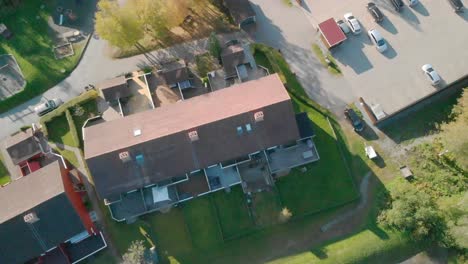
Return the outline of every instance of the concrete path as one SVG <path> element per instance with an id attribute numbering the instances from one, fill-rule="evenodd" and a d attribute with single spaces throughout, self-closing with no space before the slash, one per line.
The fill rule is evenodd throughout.
<path id="1" fill-rule="evenodd" d="M 53 148 L 63 149 L 71 151 L 74 153 L 78 161 L 79 167 L 75 169 L 77 169 L 82 177 L 83 182 L 94 212 L 96 213 L 98 219 L 97 222 L 98 226 L 102 231 L 109 249 L 115 260 L 121 259 L 120 255 L 108 231 L 108 227 L 105 220 L 105 215 L 101 209 L 99 205 L 102 201 L 99 200 L 94 189 L 92 182 L 90 178 L 83 159 L 81 153 L 80 149 L 59 143 L 49 142 L 49 145 Z"/>
<path id="2" fill-rule="evenodd" d="M 34 106 L 45 100 L 53 98 L 60 98 L 64 101 L 67 101 L 83 92 L 85 87 L 89 84 L 96 84 L 106 79 L 112 78 L 118 75 L 134 71 L 149 64 L 144 55 L 139 55 L 122 59 L 112 59 L 106 55 L 107 46 L 106 41 L 93 37 L 90 41 L 81 61 L 74 71 L 64 80 L 40 96 L 36 97 L 25 103 L 7 112 L 0 115 L 0 139 L 1 139 L 15 132 L 21 127 L 38 121 L 39 117 L 33 112 Z M 207 44 L 207 38 L 196 40 L 167 48 L 158 50 L 151 52 L 151 55 L 159 61 L 164 61 L 173 58 L 182 58 L 189 59 L 198 54 L 206 52 Z M 218 36 L 222 42 L 235 38 L 237 39 L 245 37 L 243 33 L 237 32 Z"/>

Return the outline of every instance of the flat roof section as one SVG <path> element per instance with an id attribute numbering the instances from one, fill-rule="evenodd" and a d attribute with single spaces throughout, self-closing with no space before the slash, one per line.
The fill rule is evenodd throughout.
<path id="1" fill-rule="evenodd" d="M 347 39 L 345 34 L 342 31 L 333 18 L 329 18 L 331 19 L 326 20 L 318 25 L 319 29 L 327 43 L 328 43 L 329 47 L 332 47 L 337 45 Z"/>

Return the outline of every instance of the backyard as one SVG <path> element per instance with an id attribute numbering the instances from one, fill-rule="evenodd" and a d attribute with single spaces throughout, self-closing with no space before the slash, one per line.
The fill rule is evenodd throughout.
<path id="1" fill-rule="evenodd" d="M 6 168 L 3 163 L 3 158 L 0 153 L 0 186 L 5 184 L 9 182 L 10 182 L 10 178 L 8 170 Z"/>
<path id="2" fill-rule="evenodd" d="M 94 0 L 91 3 L 75 8 L 73 4 L 60 0 L 42 1 L 24 0 L 15 11 L 0 13 L 2 18 L 1 22 L 5 24 L 14 35 L 14 37 L 7 41 L 3 40 L 0 43 L 0 54 L 10 54 L 15 57 L 27 82 L 26 86 L 23 91 L 16 94 L 0 102 L 0 112 L 4 112 L 36 96 L 50 88 L 63 79 L 73 70 L 80 57 L 85 45 L 85 41 L 80 41 L 73 45 L 75 55 L 60 60 L 56 60 L 52 51 L 52 47 L 56 44 L 53 39 L 57 33 L 48 23 L 51 16 L 56 17 L 56 8 L 62 4 L 65 7 L 73 9 L 78 18 L 75 27 L 81 28 L 85 28 L 89 16 L 93 14 L 94 6 L 93 7 Z"/>

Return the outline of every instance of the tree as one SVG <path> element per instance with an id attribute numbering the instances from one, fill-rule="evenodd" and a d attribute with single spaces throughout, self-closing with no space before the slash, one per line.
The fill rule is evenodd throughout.
<path id="1" fill-rule="evenodd" d="M 216 34 L 213 32 L 212 32 L 209 37 L 208 41 L 209 49 L 211 55 L 216 58 L 220 61 L 221 57 L 221 50 L 222 52 L 221 46 L 218 39 L 217 38 Z"/>
<path id="2" fill-rule="evenodd" d="M 126 3 L 122 8 L 117 1 L 105 0 L 101 0 L 98 4 L 98 10 L 96 14 L 96 30 L 99 35 L 113 45 L 120 48 L 127 48 L 136 45 L 140 39 L 142 39 L 144 35 L 143 26 L 142 22 L 137 15 L 134 8 Z"/>
<path id="3" fill-rule="evenodd" d="M 379 222 L 389 227 L 401 230 L 410 234 L 415 240 L 422 241 L 426 240 L 435 241 L 440 241 L 444 240 L 446 236 L 445 231 L 445 223 L 434 201 L 431 196 L 423 191 L 418 190 L 408 183 L 400 183 L 391 191 L 391 200 L 392 198 L 391 208 L 383 211 L 379 216 Z"/>
<path id="4" fill-rule="evenodd" d="M 138 241 L 133 241 L 127 251 L 123 256 L 123 260 L 122 264 L 149 264 L 149 262 L 145 260 L 145 253 L 146 249 L 144 245 L 144 241 L 140 240 L 136 240 Z"/>
<path id="5" fill-rule="evenodd" d="M 453 107 L 451 115 L 452 119 L 451 122 L 442 124 L 441 128 L 442 132 L 440 136 L 445 146 L 449 151 L 456 159 L 458 164 L 466 171 L 468 171 L 468 133 L 466 133 L 468 125 L 468 88 L 465 88 L 462 94 L 454 108 Z"/>

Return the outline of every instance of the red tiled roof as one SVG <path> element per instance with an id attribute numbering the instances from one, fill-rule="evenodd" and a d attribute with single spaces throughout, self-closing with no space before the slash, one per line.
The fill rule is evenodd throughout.
<path id="1" fill-rule="evenodd" d="M 345 40 L 346 40 L 346 36 L 345 35 L 332 17 L 329 19 L 323 22 L 318 25 L 320 31 L 330 47 L 332 47 L 336 45 Z"/>

